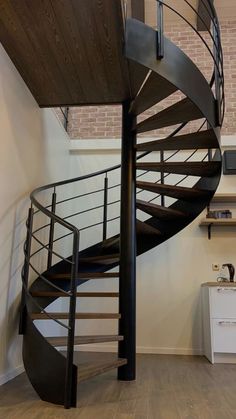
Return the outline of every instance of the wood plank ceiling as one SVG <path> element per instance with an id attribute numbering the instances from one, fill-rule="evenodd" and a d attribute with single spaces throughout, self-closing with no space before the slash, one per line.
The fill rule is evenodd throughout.
<path id="1" fill-rule="evenodd" d="M 51 106 L 121 103 L 130 96 L 127 64 L 123 56 L 124 29 L 121 0 L 8 0 L 0 0 L 0 40 L 18 70 L 40 106 L 44 107 Z"/>

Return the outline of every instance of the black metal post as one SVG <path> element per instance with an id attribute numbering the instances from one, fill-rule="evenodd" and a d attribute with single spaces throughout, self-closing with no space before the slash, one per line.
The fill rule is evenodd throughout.
<path id="1" fill-rule="evenodd" d="M 162 59 L 164 56 L 164 33 L 163 14 L 163 4 L 161 0 L 158 0 L 157 5 L 157 59 Z"/>
<path id="2" fill-rule="evenodd" d="M 108 178 L 106 173 L 106 177 L 104 179 L 104 201 L 103 218 L 103 240 L 106 240 L 107 236 L 107 213 L 108 195 Z"/>
<path id="3" fill-rule="evenodd" d="M 119 343 L 119 358 L 127 358 L 127 364 L 118 369 L 118 380 L 134 380 L 136 373 L 136 206 L 135 202 L 136 196 L 135 176 L 136 172 L 136 154 L 135 150 L 136 140 L 136 133 L 133 129 L 136 124 L 136 117 L 129 113 L 130 102 L 128 101 L 123 104 L 122 127 L 122 151 L 121 174 L 121 213 L 120 236 L 120 272 L 119 295 L 119 308 L 121 316 L 119 323 L 119 334 L 124 335 L 124 340 Z"/>
<path id="4" fill-rule="evenodd" d="M 52 256 L 53 256 L 52 252 L 53 248 L 54 232 L 55 221 L 52 218 L 50 224 L 49 237 L 48 256 L 47 265 L 47 269 L 50 269 L 52 264 Z M 52 200 L 51 211 L 54 215 L 55 214 L 56 208 L 56 192 L 54 191 L 52 195 Z"/>
<path id="5" fill-rule="evenodd" d="M 33 218 L 34 212 L 32 207 L 30 207 L 28 213 L 28 217 L 26 223 L 27 230 L 26 241 L 24 245 L 25 258 L 22 273 L 22 280 L 23 284 L 22 289 L 21 304 L 20 313 L 19 334 L 24 334 L 25 332 L 26 316 L 26 289 L 28 288 L 29 272 L 29 265 L 31 248 L 32 234 L 33 222 Z"/>
<path id="6" fill-rule="evenodd" d="M 163 163 L 164 163 L 164 151 L 160 151 L 160 162 Z M 164 185 L 164 183 L 165 179 L 163 170 L 161 170 L 161 184 Z M 161 205 L 164 206 L 165 206 L 165 196 L 163 195 L 161 195 Z"/>
<path id="7" fill-rule="evenodd" d="M 222 117 L 221 112 L 221 97 L 220 76 L 219 72 L 220 66 L 220 44 L 219 35 L 216 28 L 216 25 L 213 25 L 213 37 L 214 39 L 213 50 L 215 61 L 214 68 L 215 66 L 215 91 L 216 103 L 217 121 L 219 126 L 221 125 L 221 121 Z M 217 24 L 216 20 L 215 23 Z"/>
<path id="8" fill-rule="evenodd" d="M 73 247 L 73 262 L 71 270 L 71 279 L 70 290 L 71 294 L 70 298 L 69 315 L 69 320 L 68 324 L 69 330 L 68 329 L 67 350 L 67 364 L 66 368 L 65 389 L 65 408 L 68 409 L 76 406 L 77 377 L 77 368 L 73 365 L 74 351 L 75 322 L 76 320 L 76 280 L 78 277 L 78 268 L 79 246 L 79 232 L 74 232 Z"/>
<path id="9" fill-rule="evenodd" d="M 69 107 L 66 107 L 65 110 L 65 118 L 64 125 L 66 132 L 68 131 L 68 127 L 69 113 Z"/>

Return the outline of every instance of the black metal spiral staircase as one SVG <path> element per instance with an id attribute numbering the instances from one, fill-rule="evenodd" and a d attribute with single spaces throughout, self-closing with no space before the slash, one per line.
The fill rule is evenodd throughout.
<path id="1" fill-rule="evenodd" d="M 212 22 L 212 31 L 208 30 L 213 46 L 206 42 L 202 34 L 183 18 L 202 41 L 212 58 L 213 72 L 211 80 L 207 81 L 195 64 L 176 46 L 163 35 L 163 6 L 176 11 L 162 1 L 158 0 L 158 31 L 135 19 L 121 17 L 122 1 L 112 0 L 106 1 L 86 0 L 87 11 L 101 7 L 102 2 L 113 10 L 115 18 L 125 27 L 123 55 L 129 82 L 129 95 L 120 102 L 123 106 L 122 159 L 121 166 L 117 166 L 89 175 L 44 186 L 32 192 L 27 225 L 27 237 L 24 248 L 25 262 L 22 272 L 23 286 L 20 331 L 24 336 L 23 345 L 23 356 L 25 368 L 31 383 L 42 399 L 53 403 L 64 404 L 66 408 L 76 405 L 77 382 L 113 368 L 118 368 L 118 378 L 124 380 L 135 380 L 135 258 L 139 255 L 169 239 L 191 223 L 209 203 L 217 188 L 221 173 L 220 133 L 224 112 L 224 91 L 223 60 L 219 24 L 215 10 L 210 1 L 205 2 L 206 11 Z M 81 367 L 74 364 L 74 349 L 76 345 L 118 341 L 119 353 L 116 361 L 101 365 Z M 118 333 L 111 335 L 82 336 L 77 333 L 77 319 L 117 319 L 119 323 Z M 115 298 L 119 299 L 119 313 L 77 312 L 76 301 L 86 297 Z M 119 282 L 119 292 L 80 292 L 77 288 L 88 280 L 115 277 Z M 52 320 L 67 333 L 56 336 L 45 336 L 34 321 Z M 136 141 L 137 135 L 148 131 L 161 129 L 167 127 L 174 127 L 165 138 L 146 142 Z M 170 105 L 146 118 L 144 112 L 177 92 L 183 95 Z M 51 311 L 49 307 L 58 298 L 67 298 L 69 302 L 68 311 L 58 312 Z M 115 100 L 101 99 L 101 103 L 119 102 Z M 103 25 L 108 27 L 107 16 L 103 16 Z M 0 29 L 1 37 L 5 40 L 7 36 Z M 197 12 L 190 3 L 184 0 L 186 4 Z M 191 133 L 191 121 L 196 121 Z M 67 348 L 64 352 L 60 351 L 61 346 Z M 136 121 L 143 114 L 143 119 Z M 200 126 L 196 129 L 197 120 Z"/>

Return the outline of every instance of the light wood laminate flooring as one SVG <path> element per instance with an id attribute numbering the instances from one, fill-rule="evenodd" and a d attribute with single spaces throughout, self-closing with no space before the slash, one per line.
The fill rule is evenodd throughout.
<path id="1" fill-rule="evenodd" d="M 146 355 L 137 355 L 137 380 L 133 382 L 120 382 L 116 380 L 116 370 L 112 371 L 79 384 L 78 389 L 78 405 L 77 409 L 64 410 L 63 407 L 57 406 L 41 401 L 31 386 L 25 374 L 21 375 L 4 385 L 0 387 L 0 419 L 56 419 L 67 418 L 72 419 L 76 418 L 83 419 L 128 419 L 132 418 L 139 419 L 236 419 L 236 365 L 211 365 L 205 358 L 196 356 Z M 96 360 L 111 359 L 115 354 L 101 353 L 97 354 L 80 352 L 79 356 L 83 362 Z"/>

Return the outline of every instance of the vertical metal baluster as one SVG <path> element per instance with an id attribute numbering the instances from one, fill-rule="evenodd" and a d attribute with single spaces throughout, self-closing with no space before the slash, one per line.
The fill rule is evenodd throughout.
<path id="1" fill-rule="evenodd" d="M 29 272 L 29 267 L 31 248 L 32 237 L 33 221 L 34 210 L 33 210 L 32 206 L 29 208 L 27 222 L 26 221 L 27 230 L 26 241 L 24 245 L 25 247 L 25 257 L 24 264 L 22 272 L 22 281 L 23 283 L 21 301 L 20 318 L 19 329 L 19 334 L 24 334 L 25 332 L 26 320 L 26 289 L 28 288 Z"/>
<path id="2" fill-rule="evenodd" d="M 49 239 L 48 256 L 47 265 L 47 269 L 50 269 L 52 264 L 52 256 L 53 256 L 52 252 L 53 248 L 54 232 L 55 221 L 52 219 L 51 218 L 50 224 Z M 55 214 L 56 208 L 56 191 L 54 187 L 54 191 L 52 195 L 52 200 L 51 211 L 54 215 Z"/>
<path id="3" fill-rule="evenodd" d="M 78 277 L 78 271 L 79 249 L 79 230 L 74 231 L 73 246 L 73 262 L 71 270 L 71 274 L 70 293 L 71 291 L 69 310 L 69 320 L 68 324 L 69 328 L 68 334 L 67 349 L 67 363 L 66 367 L 65 390 L 65 408 L 68 409 L 76 406 L 77 379 L 77 367 L 73 366 L 74 350 L 75 322 L 76 318 L 76 288 L 77 290 L 76 280 Z"/>
<path id="4" fill-rule="evenodd" d="M 106 175 L 104 179 L 104 199 L 103 216 L 103 240 L 106 240 L 107 236 L 107 213 L 108 195 L 108 181 L 107 172 Z"/>
<path id="5" fill-rule="evenodd" d="M 68 129 L 68 125 L 69 113 L 69 107 L 66 107 L 65 110 L 65 114 L 64 127 L 67 133 Z"/>
<path id="6" fill-rule="evenodd" d="M 164 185 L 165 178 L 164 176 L 164 172 L 162 168 L 161 171 L 161 184 Z M 163 163 L 164 163 L 164 151 L 160 151 L 160 162 Z M 165 206 L 165 196 L 163 195 L 161 195 L 161 205 L 164 206 Z"/>
<path id="7" fill-rule="evenodd" d="M 216 62 L 214 65 L 215 71 L 215 87 L 216 105 L 217 119 L 218 125 L 221 125 L 221 105 L 220 80 L 220 76 L 219 71 L 220 65 L 219 52 L 220 48 L 219 43 L 220 43 L 218 33 L 216 28 L 214 24 L 213 26 L 213 37 L 215 41 L 215 43 L 213 43 L 213 51 Z M 218 64 L 218 69 L 217 67 Z"/>
<path id="8" fill-rule="evenodd" d="M 164 56 L 164 34 L 163 15 L 163 4 L 161 0 L 158 0 L 157 7 L 157 59 L 162 59 Z"/>

